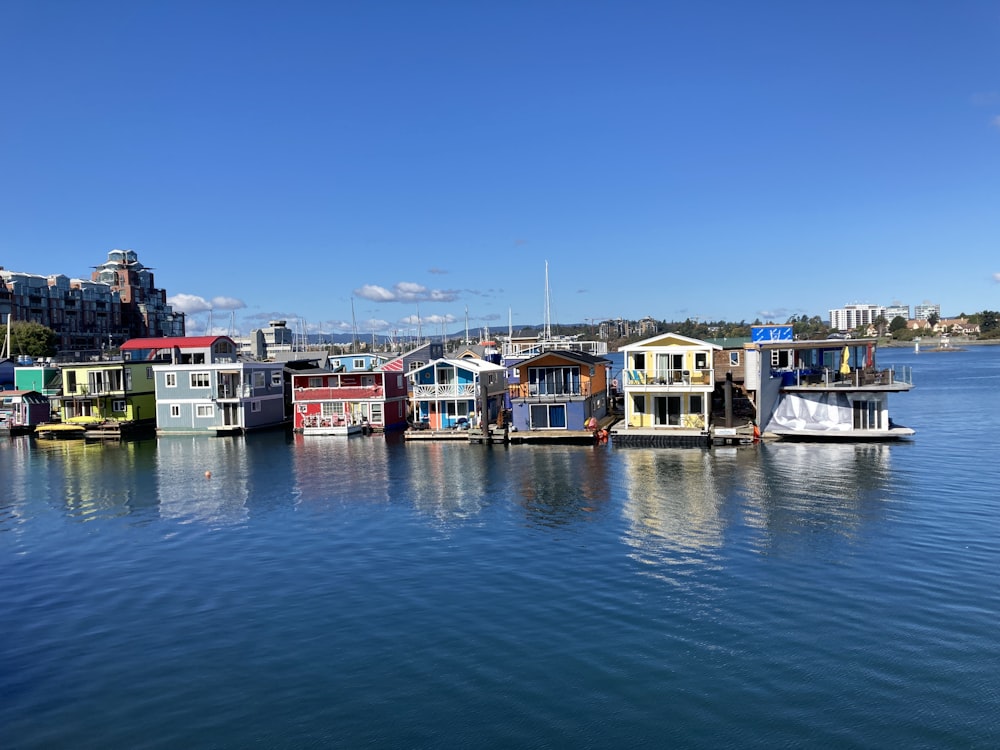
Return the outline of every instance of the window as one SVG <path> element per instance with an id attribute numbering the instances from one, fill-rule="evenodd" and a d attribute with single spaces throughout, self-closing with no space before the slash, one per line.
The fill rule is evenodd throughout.
<path id="1" fill-rule="evenodd" d="M 196 407 L 196 416 L 199 418 L 210 418 L 214 416 L 214 406 L 211 404 L 198 404 Z"/>
<path id="2" fill-rule="evenodd" d="M 146 367 L 146 379 L 149 380 L 153 378 L 153 370 L 151 366 Z"/>
<path id="3" fill-rule="evenodd" d="M 308 387 L 313 388 L 322 387 L 323 383 L 323 379 L 320 377 L 309 377 L 308 382 Z"/>
<path id="4" fill-rule="evenodd" d="M 343 402 L 323 402 L 321 405 L 321 416 L 325 417 L 340 416 L 344 416 L 344 406 Z"/>
<path id="5" fill-rule="evenodd" d="M 704 352 L 695 352 L 695 369 L 701 370 L 706 369 L 707 365 L 707 354 Z"/>
<path id="6" fill-rule="evenodd" d="M 255 370 L 253 373 L 253 384 L 254 388 L 263 388 L 265 385 L 265 375 L 264 371 L 260 370 Z"/>
<path id="7" fill-rule="evenodd" d="M 370 419 L 372 423 L 379 424 L 383 423 L 383 411 L 382 404 L 378 403 L 372 403 L 370 410 Z"/>
<path id="8" fill-rule="evenodd" d="M 566 410 L 565 405 L 561 404 L 556 405 L 536 404 L 531 406 L 530 410 L 531 426 L 532 429 L 564 429 L 567 427 L 566 420 Z"/>
<path id="9" fill-rule="evenodd" d="M 691 395 L 689 399 L 689 413 L 700 415 L 703 410 L 703 397 L 700 395 Z"/>
<path id="10" fill-rule="evenodd" d="M 412 371 L 418 369 L 426 363 L 419 361 L 412 361 L 409 366 L 409 370 Z"/>
<path id="11" fill-rule="evenodd" d="M 332 369 L 336 369 L 341 367 L 341 360 L 339 359 L 335 359 L 331 361 Z"/>
<path id="12" fill-rule="evenodd" d="M 731 351 L 729 354 L 729 362 L 730 366 L 739 366 L 740 362 L 740 351 Z"/>
<path id="13" fill-rule="evenodd" d="M 126 411 L 126 401 L 123 399 L 115 399 L 112 403 L 112 412 L 123 413 Z"/>
<path id="14" fill-rule="evenodd" d="M 190 388 L 210 388 L 210 378 L 208 372 L 190 372 Z M 199 416 L 203 416 L 200 413 Z"/>
<path id="15" fill-rule="evenodd" d="M 307 404 L 303 403 L 301 403 L 296 405 L 297 411 L 302 414 L 303 414 L 307 413 L 308 409 L 308 408 Z"/>
<path id="16" fill-rule="evenodd" d="M 855 430 L 876 430 L 880 428 L 879 423 L 879 414 L 878 403 L 873 400 L 858 400 L 853 403 L 853 425 Z"/>
<path id="17" fill-rule="evenodd" d="M 165 386 L 170 388 L 176 387 L 177 383 L 177 374 L 173 372 L 169 372 L 165 374 Z"/>
<path id="18" fill-rule="evenodd" d="M 645 409 L 645 397 L 642 395 L 633 395 L 633 411 L 638 414 L 644 413 Z"/>
<path id="19" fill-rule="evenodd" d="M 400 374 L 401 375 L 397 375 L 397 388 L 402 389 L 404 386 L 404 376 Z"/>
<path id="20" fill-rule="evenodd" d="M 251 401 L 250 407 L 251 405 L 251 413 L 257 413 L 261 411 L 261 404 L 259 400 Z"/>
<path id="21" fill-rule="evenodd" d="M 580 381 L 580 371 L 578 367 L 556 367 L 542 368 L 528 367 L 529 394 L 533 395 L 577 395 L 581 392 Z"/>
<path id="22" fill-rule="evenodd" d="M 362 358 L 355 358 L 353 361 L 352 368 L 355 370 L 360 370 L 365 369 L 365 360 Z"/>
<path id="23" fill-rule="evenodd" d="M 170 418 L 180 418 L 180 404 L 170 404 L 169 408 Z"/>
<path id="24" fill-rule="evenodd" d="M 273 370 L 271 376 L 271 384 L 274 388 L 282 385 L 282 372 L 279 370 Z"/>

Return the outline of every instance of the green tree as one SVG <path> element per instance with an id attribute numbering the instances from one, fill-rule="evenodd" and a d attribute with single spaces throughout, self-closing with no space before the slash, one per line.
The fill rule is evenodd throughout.
<path id="1" fill-rule="evenodd" d="M 927 317 L 927 321 L 932 327 L 937 325 L 940 321 L 940 315 L 935 312 L 931 312 Z"/>
<path id="2" fill-rule="evenodd" d="M 979 323 L 981 333 L 987 333 L 1000 328 L 1000 313 L 995 311 L 985 310 L 979 313 Z"/>
<path id="3" fill-rule="evenodd" d="M 898 332 L 907 328 L 907 320 L 901 316 L 897 315 L 892 320 L 889 325 L 889 330 L 894 336 Z"/>
<path id="4" fill-rule="evenodd" d="M 55 356 L 58 339 L 57 334 L 49 328 L 38 323 L 27 321 L 14 321 L 11 325 L 11 351 L 8 356 L 28 355 L 34 358 Z M 6 341 L 7 331 L 7 325 L 0 325 L 0 339 Z"/>

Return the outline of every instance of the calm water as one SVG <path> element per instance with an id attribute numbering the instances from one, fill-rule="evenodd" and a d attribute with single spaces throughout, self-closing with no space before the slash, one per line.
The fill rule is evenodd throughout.
<path id="1" fill-rule="evenodd" d="M 296 438 L 267 433 L 236 440 L 178 437 L 106 446 L 13 439 L 0 444 L 0 748 L 603 747 L 1000 747 L 1000 457 L 994 428 L 1000 408 L 1000 347 L 949 354 L 882 351 L 881 363 L 912 364 L 917 389 L 892 399 L 894 420 L 919 430 L 913 442 L 889 445 L 768 444 L 757 448 L 689 450 L 411 444 L 377 438 Z"/>

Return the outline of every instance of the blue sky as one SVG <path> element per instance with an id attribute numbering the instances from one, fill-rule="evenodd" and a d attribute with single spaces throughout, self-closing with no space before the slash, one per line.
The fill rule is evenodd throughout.
<path id="1" fill-rule="evenodd" d="M 71 2 L 7 0 L 0 8 L 0 265 L 19 271 L 86 277 L 112 248 L 134 248 L 178 309 L 189 311 L 189 333 L 203 332 L 212 306 L 214 324 L 246 331 L 278 316 L 324 332 L 350 331 L 352 312 L 360 332 L 414 332 L 419 314 L 424 332 L 488 326 L 495 331 L 544 321 L 547 260 L 552 324 L 609 318 L 784 320 L 790 315 L 819 315 L 850 302 L 940 302 L 944 316 L 1000 307 L 1000 5 L 994 2 L 865 1 L 817 2 L 327 2 Z"/>

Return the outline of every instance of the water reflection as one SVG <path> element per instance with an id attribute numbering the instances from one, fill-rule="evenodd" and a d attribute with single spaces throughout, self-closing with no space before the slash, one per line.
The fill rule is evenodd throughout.
<path id="1" fill-rule="evenodd" d="M 606 505 L 610 498 L 608 475 L 609 450 L 603 447 L 573 448 L 562 446 L 532 447 L 519 454 L 517 467 L 515 488 L 526 517 L 530 522 L 545 526 L 560 526 L 586 519 Z"/>
<path id="2" fill-rule="evenodd" d="M 340 503 L 347 501 L 360 501 L 386 503 L 390 500 L 389 452 L 386 440 L 378 435 L 348 438 L 328 436 L 294 434 L 291 450 L 296 503 L 312 504 L 334 500 Z"/>
<path id="3" fill-rule="evenodd" d="M 499 448 L 446 441 L 413 441 L 405 446 L 406 495 L 419 512 L 442 521 L 468 519 L 479 514 L 492 500 L 495 495 L 504 492 L 504 486 L 496 480 L 504 474 L 498 465 L 506 463 L 507 450 Z"/>
<path id="4" fill-rule="evenodd" d="M 890 444 L 856 444 L 777 443 L 742 449 L 620 451 L 624 467 L 626 500 L 623 511 L 629 524 L 625 539 L 642 562 L 673 565 L 692 561 L 702 564 L 715 558 L 713 550 L 723 547 L 733 535 L 745 535 L 747 548 L 760 552 L 807 540 L 810 545 L 822 545 L 827 538 L 853 538 L 865 524 L 882 519 L 892 480 Z"/>
<path id="5" fill-rule="evenodd" d="M 727 485 L 726 479 L 732 472 L 728 468 L 720 478 L 712 452 L 695 449 L 652 449 L 619 451 L 615 454 L 623 463 L 626 495 L 623 510 L 628 525 L 624 540 L 633 550 L 638 561 L 654 564 L 676 564 L 687 559 L 685 553 L 693 553 L 721 546 L 724 539 L 725 524 L 721 513 L 727 497 L 720 488 Z"/>
<path id="6" fill-rule="evenodd" d="M 213 524 L 231 524 L 243 522 L 248 516 L 247 501 L 249 497 L 249 465 L 247 460 L 246 437 L 208 438 L 198 435 L 172 435 L 159 438 L 157 456 L 157 471 L 159 475 L 159 496 L 160 513 L 163 518 L 205 522 Z"/>
<path id="7" fill-rule="evenodd" d="M 743 479 L 743 493 L 746 499 L 744 523 L 760 532 L 753 546 L 761 552 L 800 540 L 802 533 L 815 534 L 819 532 L 849 537 L 856 536 L 865 524 L 884 518 L 886 498 L 890 495 L 893 482 L 891 460 L 892 450 L 908 450 L 908 444 L 867 443 L 853 444 L 822 443 L 814 444 L 782 442 L 760 446 L 760 460 L 752 465 Z"/>
<path id="8" fill-rule="evenodd" d="M 32 495 L 41 497 L 73 518 L 85 521 L 122 516 L 155 506 L 157 494 L 157 475 L 155 469 L 155 441 L 94 442 L 79 440 L 37 440 L 21 465 L 31 469 Z M 45 468 L 41 470 L 34 463 L 41 463 Z"/>

